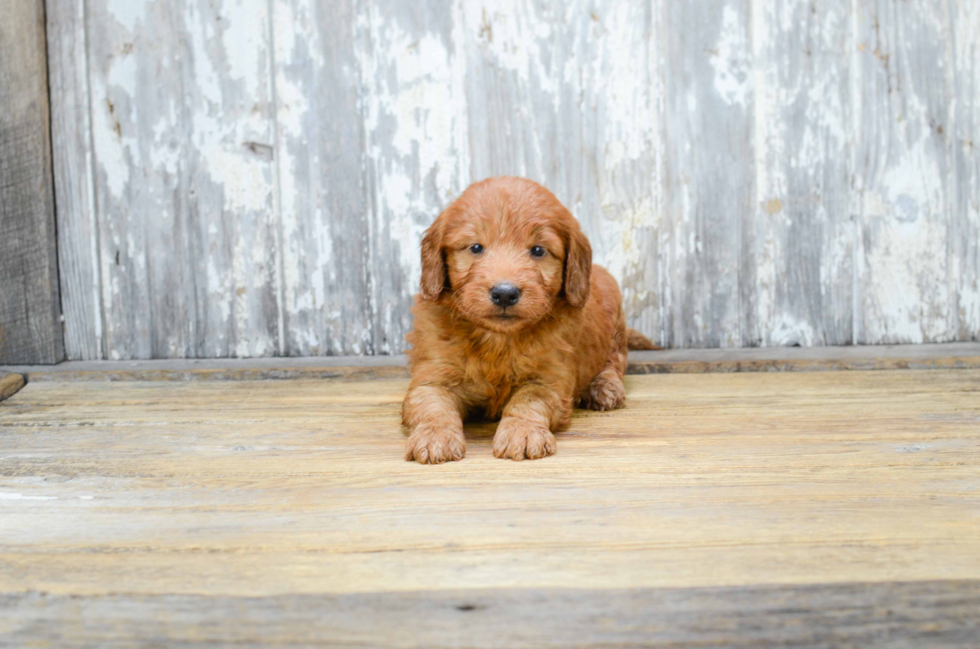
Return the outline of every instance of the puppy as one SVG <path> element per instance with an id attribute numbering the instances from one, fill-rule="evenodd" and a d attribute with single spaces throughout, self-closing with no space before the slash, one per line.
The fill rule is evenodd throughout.
<path id="1" fill-rule="evenodd" d="M 576 220 L 549 190 L 528 179 L 498 176 L 471 185 L 426 231 L 421 246 L 422 270 L 420 292 L 413 307 L 414 329 L 408 336 L 411 382 L 402 407 L 402 419 L 409 432 L 405 458 L 423 463 L 440 463 L 465 457 L 464 418 L 474 415 L 500 420 L 492 443 L 495 457 L 516 460 L 544 458 L 557 452 L 554 432 L 566 427 L 575 404 L 596 410 L 610 410 L 623 406 L 628 343 L 634 348 L 656 348 L 645 337 L 626 328 L 618 284 L 605 269 L 592 265 L 592 248 Z"/>

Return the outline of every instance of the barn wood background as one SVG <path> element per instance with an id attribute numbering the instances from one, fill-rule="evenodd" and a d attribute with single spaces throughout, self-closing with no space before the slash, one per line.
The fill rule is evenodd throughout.
<path id="1" fill-rule="evenodd" d="M 527 175 L 548 185 L 584 224 L 600 262 L 622 282 L 630 323 L 670 347 L 908 343 L 977 339 L 980 334 L 980 156 L 976 148 L 980 115 L 980 4 L 971 0 L 749 0 L 565 2 L 415 0 L 47 0 L 53 146 L 66 352 L 72 359 L 398 353 L 411 323 L 408 309 L 419 278 L 418 243 L 425 226 L 471 181 L 495 174 Z"/>

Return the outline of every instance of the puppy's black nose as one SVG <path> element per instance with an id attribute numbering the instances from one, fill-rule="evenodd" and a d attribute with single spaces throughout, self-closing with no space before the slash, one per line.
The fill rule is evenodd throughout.
<path id="1" fill-rule="evenodd" d="M 490 291 L 490 297 L 494 304 L 505 308 L 513 305 L 517 303 L 520 297 L 520 289 L 511 283 L 507 282 L 502 282 L 492 287 Z"/>

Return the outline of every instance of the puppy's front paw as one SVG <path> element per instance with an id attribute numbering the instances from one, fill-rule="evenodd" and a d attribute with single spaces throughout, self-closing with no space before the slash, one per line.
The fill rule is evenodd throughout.
<path id="1" fill-rule="evenodd" d="M 444 462 L 461 460 L 465 455 L 465 441 L 462 431 L 450 430 L 420 425 L 412 432 L 407 441 L 405 457 L 408 462 L 414 460 L 423 464 L 439 464 Z"/>
<path id="2" fill-rule="evenodd" d="M 525 459 L 538 459 L 555 454 L 557 449 L 555 437 L 546 426 L 536 424 L 514 417 L 504 417 L 498 425 L 493 441 L 493 453 L 496 458 L 505 458 L 519 461 Z"/>

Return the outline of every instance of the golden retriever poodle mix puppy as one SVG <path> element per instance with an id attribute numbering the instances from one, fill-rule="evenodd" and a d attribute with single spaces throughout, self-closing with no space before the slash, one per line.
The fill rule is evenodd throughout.
<path id="1" fill-rule="evenodd" d="M 575 404 L 596 410 L 610 410 L 623 406 L 627 349 L 656 349 L 645 337 L 626 328 L 618 283 L 604 268 L 593 266 L 591 246 L 576 220 L 549 190 L 527 179 L 499 176 L 473 184 L 437 218 L 424 235 L 421 248 L 421 289 L 413 307 L 414 329 L 408 336 L 411 382 L 401 410 L 408 434 L 405 459 L 437 464 L 465 456 L 464 419 L 472 415 L 500 420 L 492 443 L 495 457 L 516 460 L 544 458 L 557 452 L 554 432 L 566 427 Z"/>

